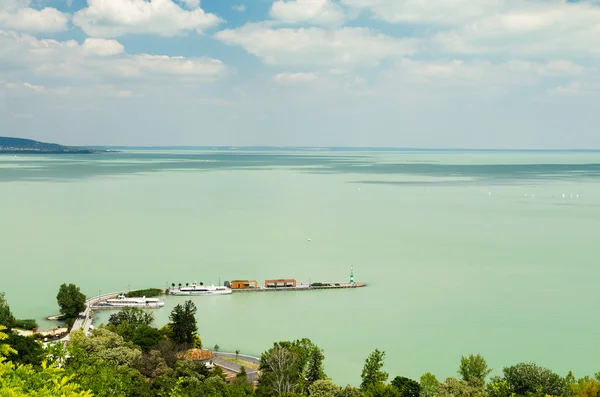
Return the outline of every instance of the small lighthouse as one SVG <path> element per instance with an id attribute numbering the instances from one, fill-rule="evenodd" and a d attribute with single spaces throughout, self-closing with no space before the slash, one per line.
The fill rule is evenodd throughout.
<path id="1" fill-rule="evenodd" d="M 354 279 L 353 266 L 351 266 L 350 279 L 350 283 L 353 284 L 355 283 Z"/>

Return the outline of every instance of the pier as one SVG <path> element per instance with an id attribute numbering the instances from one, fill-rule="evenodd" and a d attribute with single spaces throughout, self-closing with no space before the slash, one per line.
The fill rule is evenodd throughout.
<path id="1" fill-rule="evenodd" d="M 310 284 L 296 284 L 295 286 L 269 287 L 262 286 L 258 287 L 242 288 L 238 288 L 232 289 L 232 293 L 266 292 L 289 291 L 301 291 L 324 290 L 342 289 L 361 288 L 367 285 L 364 283 L 340 283 L 335 282 L 331 283 L 318 283 L 318 285 Z"/>

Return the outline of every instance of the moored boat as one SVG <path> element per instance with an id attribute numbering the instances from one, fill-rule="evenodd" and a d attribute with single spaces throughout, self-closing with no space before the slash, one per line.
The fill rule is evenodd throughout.
<path id="1" fill-rule="evenodd" d="M 193 282 L 192 284 L 169 290 L 169 293 L 173 295 L 214 295 L 231 294 L 232 292 L 231 288 L 220 286 L 215 286 L 213 285 L 209 286 L 199 285 Z"/>
<path id="2" fill-rule="evenodd" d="M 99 303 L 98 306 L 104 308 L 110 308 L 112 307 L 117 308 L 127 307 L 150 308 L 158 308 L 164 306 L 164 302 L 156 298 L 136 297 L 126 297 L 123 295 L 118 295 L 117 297 L 112 299 L 108 299 Z"/>

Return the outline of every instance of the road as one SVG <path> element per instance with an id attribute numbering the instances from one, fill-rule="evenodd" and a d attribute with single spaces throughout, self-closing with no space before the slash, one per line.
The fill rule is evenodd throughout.
<path id="1" fill-rule="evenodd" d="M 215 353 L 216 355 L 212 360 L 214 364 L 219 366 L 226 370 L 236 373 L 240 373 L 240 366 L 233 362 L 223 359 L 226 357 L 235 359 L 237 354 L 231 353 L 220 353 Z M 239 354 L 237 357 L 238 360 L 249 363 L 255 365 L 260 365 L 260 359 L 256 357 L 243 355 Z M 247 376 L 248 381 L 254 381 L 258 380 L 258 371 L 254 369 L 247 366 L 243 366 L 246 370 Z"/>

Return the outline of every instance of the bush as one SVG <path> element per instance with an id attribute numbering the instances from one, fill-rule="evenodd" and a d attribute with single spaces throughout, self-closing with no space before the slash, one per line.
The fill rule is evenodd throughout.
<path id="1" fill-rule="evenodd" d="M 35 328 L 38 328 L 38 325 L 36 321 L 32 319 L 18 319 L 20 320 L 15 320 L 14 324 L 14 328 L 22 329 L 27 330 L 31 330 Z"/>
<path id="2" fill-rule="evenodd" d="M 316 283 L 312 283 L 311 286 L 316 287 L 323 287 L 327 285 L 327 284 L 319 282 L 314 282 Z"/>
<path id="3" fill-rule="evenodd" d="M 163 290 L 162 289 L 154 288 L 149 288 L 151 289 L 146 289 L 130 291 L 125 294 L 126 297 L 143 297 L 141 296 L 150 297 L 154 297 L 159 296 L 163 294 Z"/>

